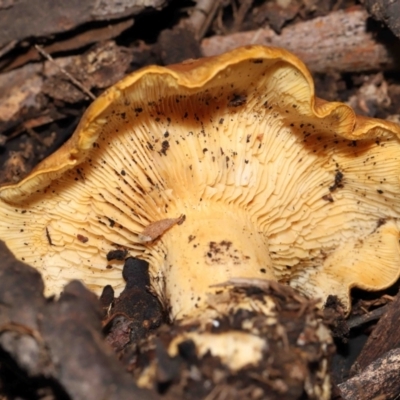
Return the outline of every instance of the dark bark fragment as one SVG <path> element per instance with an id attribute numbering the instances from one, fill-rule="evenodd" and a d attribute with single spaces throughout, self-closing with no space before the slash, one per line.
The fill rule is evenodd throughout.
<path id="1" fill-rule="evenodd" d="M 338 385 L 342 397 L 346 400 L 364 400 L 383 399 L 388 400 L 393 399 L 397 399 L 400 392 L 400 349 L 396 348 L 388 352 L 373 362 L 359 374 L 348 380 Z"/>
<path id="2" fill-rule="evenodd" d="M 133 17 L 132 19 L 124 20 L 115 24 L 91 28 L 82 32 L 78 31 L 78 33 L 72 37 L 67 37 L 66 39 L 58 38 L 52 43 L 43 45 L 42 47 L 45 52 L 49 54 L 60 53 L 81 49 L 88 45 L 108 41 L 120 35 L 124 31 L 131 27 L 134 23 Z M 33 61 L 38 61 L 42 59 L 42 56 L 33 45 L 25 52 L 15 57 L 4 58 L 0 63 L 0 70 L 4 65 L 4 72 L 12 70 Z"/>
<path id="3" fill-rule="evenodd" d="M 353 373 L 363 370 L 374 361 L 390 350 L 395 348 L 400 347 L 400 335 L 398 334 L 400 329 L 400 293 L 396 295 L 394 300 L 387 308 L 386 313 L 382 316 L 369 337 L 361 353 L 358 357 L 352 368 Z"/>
<path id="4" fill-rule="evenodd" d="M 27 265 L 16 260 L 4 243 L 0 241 L 0 253 L 1 257 L 0 270 L 0 326 L 19 326 L 25 328 L 27 332 L 37 331 L 38 327 L 37 322 L 37 313 L 45 304 L 45 299 L 43 295 L 44 285 L 40 273 L 35 269 Z"/>
<path id="5" fill-rule="evenodd" d="M 365 6 L 375 19 L 384 22 L 395 35 L 400 39 L 400 2 L 391 0 L 365 0 Z"/>
<path id="6" fill-rule="evenodd" d="M 2 262 L 0 266 L 0 356 L 4 359 L 6 354 L 15 367 L 34 380 L 29 382 L 36 382 L 36 390 L 51 387 L 56 393 L 65 392 L 71 400 L 97 400 L 105 397 L 110 400 L 140 399 L 147 400 L 158 398 L 148 391 L 138 389 L 130 377 L 119 363 L 112 350 L 105 342 L 101 332 L 101 308 L 97 298 L 78 281 L 74 281 L 67 285 L 59 300 L 45 299 L 43 295 L 43 282 L 38 272 L 30 266 L 16 260 L 1 241 L 0 244 L 0 255 Z M 12 378 L 17 380 L 18 373 Z M 0 387 L 3 386 L 0 378 Z"/>
<path id="7" fill-rule="evenodd" d="M 161 325 L 164 319 L 162 307 L 155 296 L 149 292 L 150 282 L 149 278 L 148 265 L 145 261 L 133 258 L 128 258 L 125 262 L 123 270 L 123 275 L 126 282 L 126 287 L 118 298 L 113 301 L 113 305 L 108 312 L 108 316 L 105 322 L 105 329 L 108 333 L 107 340 L 117 352 L 121 351 L 128 343 L 135 343 L 141 339 L 145 338 L 149 333 Z"/>
<path id="8" fill-rule="evenodd" d="M 157 52 L 161 62 L 166 65 L 178 63 L 188 59 L 201 57 L 201 52 L 199 43 L 195 36 L 193 30 L 186 26 L 177 26 L 172 29 L 165 30 L 160 33 L 155 50 Z"/>
<path id="9" fill-rule="evenodd" d="M 105 89 L 115 83 L 125 75 L 134 57 L 134 52 L 117 45 L 112 41 L 107 41 L 94 46 L 82 55 L 62 58 L 58 58 L 55 62 L 48 61 L 38 64 L 28 64 L 21 68 L 0 75 L 0 85 L 2 89 L 0 95 L 0 132 L 4 132 L 23 124 L 23 130 L 50 123 L 65 116 L 60 110 L 63 103 L 76 103 L 88 98 L 84 92 L 72 83 L 62 71 L 60 67 L 72 75 L 89 90 Z"/>
<path id="10" fill-rule="evenodd" d="M 150 394 L 136 388 L 132 380 L 119 363 L 116 358 L 111 348 L 107 346 L 101 333 L 100 311 L 96 297 L 78 282 L 74 281 L 67 285 L 58 302 L 50 304 L 43 313 L 42 324 L 43 338 L 49 347 L 52 360 L 55 366 L 59 366 L 56 376 L 73 400 L 97 400 L 103 398 L 107 393 L 107 399 L 130 399 L 134 398 L 147 399 L 153 398 Z"/>
<path id="11" fill-rule="evenodd" d="M 74 28 L 82 24 L 93 21 L 115 19 L 137 14 L 148 7 L 159 8 L 166 4 L 166 0 L 133 0 L 114 1 L 96 0 L 73 0 L 66 2 L 62 0 L 43 0 L 39 1 L 25 0 L 11 1 L 8 7 L 0 8 L 0 25 L 2 28 L 0 32 L 0 48 L 15 40 L 19 41 L 28 37 L 36 36 L 43 36 L 66 31 Z"/>

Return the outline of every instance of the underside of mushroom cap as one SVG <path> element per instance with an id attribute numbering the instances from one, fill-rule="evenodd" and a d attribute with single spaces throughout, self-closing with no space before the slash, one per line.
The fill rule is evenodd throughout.
<path id="1" fill-rule="evenodd" d="M 89 107 L 70 141 L 42 163 L 23 182 L 0 188 L 0 236 L 17 256 L 43 271 L 49 293 L 58 292 L 69 279 L 78 278 L 98 292 L 106 283 L 122 289 L 121 261 L 105 260 L 109 250 L 123 249 L 150 262 L 154 289 L 160 296 L 174 295 L 173 285 L 181 286 L 190 278 L 182 273 L 170 274 L 171 264 L 182 262 L 186 270 L 200 277 L 204 288 L 223 279 L 220 269 L 228 269 L 228 277 L 274 278 L 291 284 L 310 296 L 326 297 L 334 293 L 349 307 L 349 288 L 356 286 L 371 290 L 387 287 L 398 278 L 400 261 L 398 220 L 400 211 L 398 199 L 400 161 L 399 126 L 389 122 L 356 116 L 351 108 L 341 103 L 329 103 L 315 97 L 312 79 L 306 68 L 296 57 L 281 49 L 254 46 L 238 49 L 220 56 L 193 61 L 168 67 L 147 67 L 130 75 L 104 93 Z M 148 224 L 181 216 L 187 216 L 182 224 L 172 226 L 152 242 L 142 242 L 140 236 Z M 187 293 L 175 292 L 176 297 L 190 298 L 191 309 L 196 305 L 195 287 L 190 286 Z M 245 267 L 249 264 L 258 266 L 256 275 Z M 190 257 L 182 257 L 184 250 Z"/>

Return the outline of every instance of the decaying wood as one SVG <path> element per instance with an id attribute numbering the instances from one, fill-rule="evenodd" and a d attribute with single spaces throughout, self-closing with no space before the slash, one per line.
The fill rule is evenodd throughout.
<path id="1" fill-rule="evenodd" d="M 322 324 L 320 311 L 311 302 L 297 294 L 292 288 L 273 282 L 257 279 L 240 279 L 229 282 L 227 290 L 209 296 L 208 301 L 216 313 L 212 322 L 206 323 L 199 320 L 186 318 L 170 326 L 164 326 L 141 342 L 139 348 L 126 348 L 125 359 L 133 360 L 131 366 L 136 382 L 144 387 L 167 387 L 164 400 L 243 400 L 271 400 L 328 399 L 330 390 L 327 367 L 334 349 L 328 331 Z M 247 365 L 235 366 L 236 350 L 240 353 L 240 347 L 245 352 L 255 357 Z M 253 345 L 248 342 L 250 331 L 252 340 L 257 336 L 266 344 L 258 360 L 253 347 L 257 345 L 255 341 Z M 230 357 L 224 359 L 226 353 L 222 348 L 229 349 Z M 217 348 L 208 344 L 215 342 L 220 344 Z M 235 304 L 243 304 L 243 306 L 235 310 Z M 229 311 L 221 312 L 224 307 L 229 307 Z M 243 342 L 244 347 L 233 344 Z"/>
<path id="2" fill-rule="evenodd" d="M 400 347 L 400 337 L 399 333 L 400 329 L 400 292 L 395 298 L 395 299 L 387 308 L 387 312 L 382 316 L 372 332 L 352 368 L 353 373 L 364 370 L 369 365 L 391 349 L 398 347 Z"/>
<path id="3" fill-rule="evenodd" d="M 377 69 L 389 69 L 395 67 L 395 56 L 385 46 L 374 39 L 373 33 L 366 31 L 367 12 L 357 9 L 345 12 L 332 12 L 327 16 L 295 24 L 283 29 L 280 36 L 270 29 L 239 33 L 222 37 L 216 36 L 202 41 L 202 50 L 206 56 L 222 52 L 237 46 L 255 43 L 286 47 L 299 56 L 313 72 L 322 72 L 327 70 L 346 71 L 355 71 Z M 27 123 L 32 119 L 35 127 L 39 117 L 47 123 L 61 117 L 54 108 L 49 114 L 44 94 L 51 98 L 71 103 L 75 103 L 85 98 L 85 94 L 66 79 L 61 77 L 62 73 L 50 63 L 38 64 L 28 64 L 21 68 L 0 75 L 0 86 L 2 90 L 0 97 L 0 133 L 15 127 L 22 122 Z M 133 57 L 135 51 L 128 53 L 125 48 L 119 47 L 113 42 L 107 42 L 98 46 L 85 55 L 59 58 L 55 61 L 88 88 L 106 88 L 124 76 Z M 89 58 L 96 61 L 96 66 L 87 67 Z M 167 53 L 171 55 L 171 45 Z M 93 52 L 97 52 L 99 56 L 93 56 Z M 89 68 L 93 73 L 85 73 Z"/>
<path id="4" fill-rule="evenodd" d="M 0 95 L 0 132 L 10 129 L 19 123 L 24 122 L 51 114 L 54 119 L 48 118 L 43 122 L 47 123 L 63 116 L 55 114 L 49 107 L 45 95 L 51 98 L 65 102 L 73 103 L 86 99 L 86 94 L 71 82 L 60 69 L 67 70 L 77 81 L 84 82 L 86 89 L 105 88 L 113 84 L 124 76 L 134 56 L 132 51 L 128 52 L 124 47 L 118 46 L 114 42 L 110 41 L 98 45 L 82 55 L 59 58 L 54 61 L 47 61 L 43 63 L 28 64 L 21 68 L 0 75 L 0 85 L 2 89 Z"/>
<path id="5" fill-rule="evenodd" d="M 380 399 L 384 400 L 397 399 L 400 392 L 400 348 L 396 348 L 384 354 L 384 355 L 372 363 L 364 370 L 359 374 L 348 380 L 338 385 L 342 398 L 346 400 L 373 400 Z"/>
<path id="6" fill-rule="evenodd" d="M 283 29 L 280 35 L 268 28 L 222 36 L 215 36 L 202 40 L 202 50 L 205 56 L 216 55 L 240 46 L 255 44 L 283 47 L 297 55 L 313 72 L 325 72 L 334 70 L 344 72 L 374 70 L 378 69 L 382 70 L 393 69 L 396 65 L 396 51 L 391 52 L 390 48 L 376 40 L 373 33 L 367 29 L 368 13 L 364 10 L 355 8 L 347 11 L 332 12 L 326 16 L 291 25 Z M 400 42 L 396 42 L 398 47 Z"/>
<path id="7" fill-rule="evenodd" d="M 377 20 L 382 21 L 386 24 L 395 35 L 400 38 L 400 2 L 391 0 L 366 0 L 365 5 L 368 10 Z"/>
<path id="8" fill-rule="evenodd" d="M 66 70 L 57 64 L 49 53 L 48 53 L 40 46 L 36 45 L 35 47 L 40 54 L 42 55 L 60 69 L 61 72 L 77 87 L 83 92 L 87 94 L 88 95 L 90 99 L 95 100 L 96 98 L 93 93 L 80 82 Z"/>
<path id="9" fill-rule="evenodd" d="M 69 37 L 65 39 L 60 39 L 51 44 L 42 46 L 44 51 L 49 54 L 71 51 L 80 49 L 91 44 L 108 41 L 120 35 L 125 30 L 131 27 L 134 22 L 133 18 L 115 23 L 111 25 L 99 27 L 95 27 L 89 30 L 77 34 L 72 37 Z M 4 60 L 0 65 L 4 72 L 14 69 L 33 61 L 40 61 L 41 55 L 33 45 L 26 53 L 24 53 L 12 60 Z M 2 64 L 6 65 L 2 68 Z"/>
<path id="10" fill-rule="evenodd" d="M 0 255 L 2 261 L 0 265 L 0 352 L 6 352 L 15 362 L 14 369 L 18 368 L 30 377 L 42 379 L 37 388 L 49 387 L 54 391 L 62 391 L 64 396 L 55 396 L 50 398 L 67 398 L 73 400 L 96 400 L 102 398 L 113 400 L 126 400 L 131 399 L 152 400 L 159 399 L 157 395 L 145 390 L 138 389 L 117 359 L 110 347 L 106 345 L 101 330 L 101 311 L 97 298 L 79 282 L 74 281 L 67 285 L 58 300 L 44 298 L 43 293 L 44 286 L 40 274 L 33 268 L 16 260 L 1 241 L 0 244 Z M 4 383 L 1 378 L 6 364 L 0 358 L 0 387 Z"/>

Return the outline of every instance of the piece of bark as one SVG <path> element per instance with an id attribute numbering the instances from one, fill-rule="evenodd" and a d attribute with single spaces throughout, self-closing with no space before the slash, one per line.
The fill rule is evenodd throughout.
<path id="1" fill-rule="evenodd" d="M 376 40 L 374 33 L 367 28 L 368 14 L 364 9 L 353 8 L 346 11 L 331 12 L 329 15 L 302 22 L 283 28 L 280 36 L 271 29 L 267 28 L 246 32 L 242 32 L 225 36 L 213 36 L 202 41 L 202 51 L 205 56 L 210 56 L 222 53 L 237 47 L 254 44 L 282 47 L 292 52 L 300 58 L 312 72 L 322 72 L 333 71 L 348 72 L 374 70 L 386 70 L 395 68 L 398 64 L 396 52 L 391 52 L 390 48 Z M 394 37 L 391 46 L 399 46 L 400 42 Z"/>
<path id="2" fill-rule="evenodd" d="M 201 52 L 198 40 L 196 39 L 194 31 L 186 24 L 182 26 L 177 25 L 172 29 L 163 30 L 160 34 L 156 45 L 154 49 L 163 65 L 179 63 L 188 59 L 197 58 L 201 57 Z"/>
<path id="3" fill-rule="evenodd" d="M 28 117 L 29 112 L 40 109 L 47 104 L 38 97 L 43 83 L 43 79 L 40 75 L 42 64 L 28 64 L 21 68 L 4 74 L 0 74 L 0 86 L 2 89 L 0 95 L 0 131 L 4 131 L 13 126 L 13 119 L 17 119 L 19 114 L 24 114 Z"/>
<path id="4" fill-rule="evenodd" d="M 79 282 L 74 281 L 66 286 L 58 302 L 50 304 L 45 310 L 41 319 L 42 333 L 44 340 L 49 348 L 53 364 L 58 367 L 56 377 L 72 399 L 77 400 L 97 400 L 105 397 L 110 400 L 130 399 L 134 398 L 148 400 L 157 398 L 149 392 L 136 388 L 131 377 L 122 369 L 111 348 L 105 342 L 101 333 L 100 313 L 95 295 L 90 292 Z"/>
<path id="5" fill-rule="evenodd" d="M 4 243 L 0 241 L 0 256 L 2 261 L 0 265 L 0 353 L 5 354 L 25 373 L 29 383 L 24 382 L 25 386 L 30 383 L 37 389 L 52 388 L 55 392 L 60 390 L 66 393 L 69 400 L 95 400 L 105 398 L 112 400 L 129 400 L 133 398 L 148 400 L 159 399 L 155 393 L 137 388 L 132 379 L 125 371 L 104 339 L 101 332 L 101 308 L 97 298 L 78 281 L 74 281 L 66 286 L 58 301 L 43 298 L 44 285 L 39 273 L 33 268 L 15 259 Z M 0 375 L 0 388 L 3 383 Z M 30 398 L 36 398 L 32 392 Z M 13 379 L 18 379 L 16 374 Z"/>
<path id="6" fill-rule="evenodd" d="M 43 294 L 44 285 L 41 276 L 37 270 L 16 260 L 0 240 L 0 255 L 1 259 L 0 268 L 0 348 L 4 349 L 31 377 L 38 369 L 45 375 L 54 372 L 40 338 L 37 316 L 39 312 L 45 305 L 45 300 Z"/>
<path id="7" fill-rule="evenodd" d="M 36 312 L 44 306 L 45 302 L 43 295 L 44 285 L 40 273 L 35 269 L 16 260 L 6 247 L 4 243 L 0 241 L 0 254 L 1 258 L 0 269 L 0 326 L 29 326 L 30 331 L 37 331 L 38 329 Z"/>
<path id="8" fill-rule="evenodd" d="M 357 114 L 359 114 L 375 118 L 380 118 L 379 112 L 390 105 L 391 101 L 388 91 L 388 84 L 382 72 L 377 73 L 377 74 L 369 76 L 364 82 L 348 100 L 346 104 L 350 105 Z"/>
<path id="9" fill-rule="evenodd" d="M 49 54 L 60 52 L 65 52 L 79 49 L 91 44 L 108 41 L 120 35 L 124 31 L 132 26 L 134 22 L 133 18 L 113 24 L 94 28 L 78 33 L 72 37 L 57 40 L 53 43 L 43 47 L 43 50 Z M 4 72 L 17 68 L 29 62 L 40 60 L 42 56 L 33 45 L 28 51 L 12 60 L 4 60 L 3 62 L 6 66 L 3 68 L 0 62 L 0 69 L 4 70 Z"/>
<path id="10" fill-rule="evenodd" d="M 253 10 L 253 19 L 257 26 L 264 26 L 268 24 L 269 27 L 273 29 L 276 33 L 280 34 L 282 27 L 289 21 L 293 20 L 299 12 L 301 8 L 301 4 L 298 2 L 290 2 L 290 4 L 285 4 L 283 5 L 278 2 L 265 2 L 258 7 Z"/>
<path id="11" fill-rule="evenodd" d="M 397 348 L 389 351 L 373 362 L 359 374 L 348 380 L 338 385 L 342 397 L 346 400 L 368 400 L 385 399 L 383 400 L 397 399 L 400 392 L 400 349 Z"/>
<path id="12" fill-rule="evenodd" d="M 117 45 L 114 41 L 108 41 L 95 46 L 81 56 L 74 57 L 72 61 L 64 69 L 84 86 L 87 90 L 107 88 L 123 78 L 132 60 L 133 56 L 132 52 L 125 48 Z M 76 86 L 62 71 L 58 70 L 55 74 L 45 80 L 41 91 L 54 99 L 73 104 L 87 98 L 87 94 L 81 88 Z"/>
<path id="13" fill-rule="evenodd" d="M 72 103 L 85 99 L 88 96 L 67 79 L 59 67 L 66 70 L 89 89 L 101 89 L 110 86 L 124 76 L 134 56 L 134 52 L 130 51 L 123 47 L 117 46 L 113 40 L 99 44 L 80 56 L 76 56 L 59 58 L 54 62 L 47 61 L 43 63 L 28 64 L 21 68 L 0 75 L 0 86 L 2 90 L 0 94 L 0 133 L 14 126 L 21 123 L 26 119 L 31 119 L 39 116 L 48 111 L 48 101 L 44 94 L 54 99 Z"/>
<path id="14" fill-rule="evenodd" d="M 26 38 L 45 36 L 69 30 L 74 28 L 82 24 L 94 21 L 115 19 L 137 14 L 150 7 L 157 9 L 161 8 L 168 2 L 165 0 L 114 0 L 110 1 L 104 0 L 72 0 L 68 1 L 58 0 L 21 0 L 17 1 L 11 1 L 8 7 L 0 8 L 0 48 L 15 40 L 20 41 Z"/>
<path id="15" fill-rule="evenodd" d="M 400 337 L 399 333 L 400 327 L 400 291 L 395 297 L 394 301 L 388 306 L 387 311 L 380 319 L 368 339 L 356 361 L 352 367 L 352 372 L 356 373 L 363 370 L 375 360 L 382 356 L 383 354 L 392 349 L 400 346 Z"/>
<path id="16" fill-rule="evenodd" d="M 376 19 L 385 23 L 394 34 L 400 39 L 400 2 L 391 0 L 365 0 L 364 4 L 367 9 L 372 15 Z"/>

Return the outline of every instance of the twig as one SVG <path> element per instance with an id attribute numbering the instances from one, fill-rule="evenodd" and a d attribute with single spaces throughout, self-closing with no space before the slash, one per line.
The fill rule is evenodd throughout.
<path id="1" fill-rule="evenodd" d="M 239 8 L 235 10 L 234 15 L 234 21 L 232 29 L 233 33 L 239 30 L 242 24 L 244 19 L 250 8 L 252 4 L 252 0 L 242 0 L 242 1 Z"/>
<path id="2" fill-rule="evenodd" d="M 386 305 L 379 308 L 375 309 L 360 316 L 355 317 L 350 319 L 347 323 L 349 329 L 353 329 L 362 325 L 368 322 L 370 322 L 379 319 L 387 310 L 389 305 Z"/>
<path id="3" fill-rule="evenodd" d="M 62 67 L 58 65 L 56 61 L 52 58 L 52 56 L 45 51 L 41 46 L 37 45 L 34 46 L 36 47 L 37 51 L 60 69 L 60 71 L 66 75 L 70 81 L 93 100 L 95 100 L 96 96 L 88 89 L 83 85 L 75 78 L 68 72 Z"/>
<path id="4" fill-rule="evenodd" d="M 28 127 L 25 128 L 25 129 L 28 134 L 34 139 L 36 140 L 41 144 L 47 147 L 49 147 L 48 146 L 41 136 L 35 132 L 32 128 Z"/>
<path id="5" fill-rule="evenodd" d="M 0 49 L 0 58 L 4 56 L 7 53 L 13 49 L 17 43 L 17 40 L 14 40 L 10 42 L 6 45 L 4 46 Z"/>
<path id="6" fill-rule="evenodd" d="M 221 0 L 198 0 L 196 6 L 192 9 L 190 17 L 185 21 L 194 29 L 196 38 L 199 40 L 203 38 L 214 18 L 214 16 L 221 4 Z"/>

